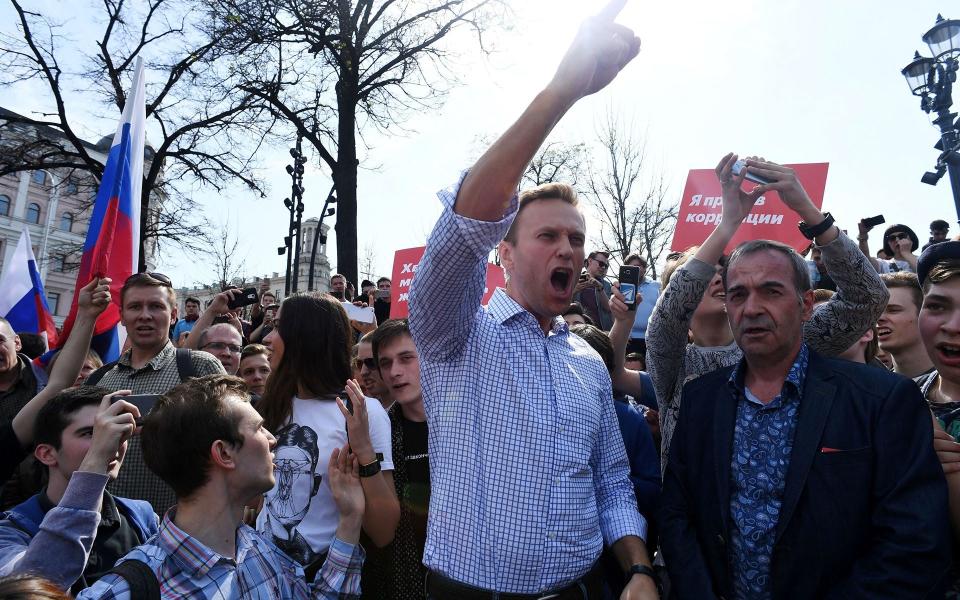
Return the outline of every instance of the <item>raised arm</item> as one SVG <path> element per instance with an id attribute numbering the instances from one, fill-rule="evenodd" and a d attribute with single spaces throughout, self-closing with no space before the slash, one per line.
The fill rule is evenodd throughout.
<path id="1" fill-rule="evenodd" d="M 186 341 L 182 347 L 194 350 L 200 350 L 200 342 L 203 332 L 210 327 L 218 316 L 229 311 L 229 302 L 235 295 L 240 294 L 242 290 L 234 289 L 230 289 L 215 295 L 210 304 L 197 320 Z"/>
<path id="2" fill-rule="evenodd" d="M 815 350 L 825 355 L 836 356 L 851 346 L 874 324 L 886 305 L 889 294 L 873 267 L 857 246 L 834 225 L 813 240 L 821 249 L 824 262 L 829 273 L 837 285 L 837 294 L 827 303 L 817 308 L 804 328 L 805 341 Z M 761 191 L 777 191 L 784 203 L 809 225 L 817 225 L 825 219 L 824 215 L 813 205 L 792 169 L 773 163 L 755 160 L 747 160 L 751 170 L 771 180 L 770 184 L 758 186 Z"/>
<path id="3" fill-rule="evenodd" d="M 418 267 L 410 292 L 410 328 L 422 360 L 451 360 L 463 348 L 482 298 L 487 256 L 508 230 L 516 212 L 516 192 L 523 172 L 554 126 L 579 99 L 604 88 L 639 51 L 639 41 L 630 30 L 613 22 L 627 0 L 611 0 L 600 15 L 587 20 L 582 26 L 551 81 L 534 99 L 518 120 L 484 153 L 457 187 L 440 193 L 445 209 L 428 240 L 426 252 Z"/>
<path id="4" fill-rule="evenodd" d="M 53 367 L 46 387 L 42 390 L 21 409 L 12 421 L 13 430 L 22 447 L 27 447 L 32 443 L 34 422 L 37 414 L 46 403 L 62 390 L 74 384 L 81 370 L 90 345 L 97 318 L 107 307 L 111 300 L 109 288 L 111 280 L 107 278 L 101 279 L 95 278 L 82 288 L 78 296 L 78 312 L 74 326 Z"/>

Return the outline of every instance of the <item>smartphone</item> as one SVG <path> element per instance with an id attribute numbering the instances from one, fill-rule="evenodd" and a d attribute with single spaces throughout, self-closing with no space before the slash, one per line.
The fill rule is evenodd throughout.
<path id="1" fill-rule="evenodd" d="M 882 214 L 869 218 L 863 219 L 863 223 L 867 228 L 871 228 L 881 224 L 885 223 L 885 219 Z"/>
<path id="2" fill-rule="evenodd" d="M 630 311 L 636 310 L 638 289 L 640 284 L 640 268 L 636 266 L 625 265 L 620 267 L 619 276 L 619 289 L 624 296 L 624 300 Z"/>
<path id="3" fill-rule="evenodd" d="M 136 406 L 140 412 L 140 418 L 136 419 L 137 426 L 142 425 L 142 419 L 147 416 L 161 396 L 154 394 L 142 394 L 140 395 L 114 396 L 113 401 L 122 400 Z"/>
<path id="4" fill-rule="evenodd" d="M 390 299 L 391 297 L 391 290 L 377 290 L 376 293 L 376 298 L 381 299 Z"/>
<path id="5" fill-rule="evenodd" d="M 253 287 L 250 287 L 243 289 L 241 293 L 233 297 L 228 304 L 229 309 L 236 309 L 241 307 L 258 303 L 259 299 L 257 289 Z"/>
<path id="6" fill-rule="evenodd" d="M 763 185 L 772 183 L 772 181 L 749 171 L 748 171 L 744 179 Z M 747 167 L 745 160 L 739 160 L 732 166 L 732 173 L 734 177 L 739 177 L 743 169 Z"/>

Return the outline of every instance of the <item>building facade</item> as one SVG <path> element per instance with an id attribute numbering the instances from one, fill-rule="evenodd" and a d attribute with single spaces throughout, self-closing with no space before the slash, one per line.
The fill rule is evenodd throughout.
<path id="1" fill-rule="evenodd" d="M 316 218 L 310 218 L 302 223 L 302 244 L 299 264 L 294 270 L 297 277 L 297 289 L 300 293 L 309 291 L 309 273 L 313 239 L 320 221 Z M 262 291 L 270 290 L 280 302 L 285 297 L 286 283 L 285 273 L 273 272 L 272 274 L 260 276 L 245 276 L 236 278 L 230 283 L 239 287 L 255 287 Z M 317 245 L 316 261 L 314 267 L 313 291 L 330 291 L 331 265 L 326 254 L 327 246 L 325 240 L 330 227 L 324 223 L 321 227 L 321 237 Z M 185 298 L 192 297 L 199 299 L 204 307 L 220 290 L 220 284 L 212 284 L 207 286 L 197 287 L 183 287 L 177 289 L 178 300 L 182 309 Z M 286 256 L 282 256 L 277 259 L 284 263 L 282 267 L 285 268 Z"/>
<path id="2" fill-rule="evenodd" d="M 11 260 L 22 231 L 28 228 L 50 310 L 58 327 L 62 325 L 69 311 L 74 293 L 82 250 L 99 184 L 91 174 L 72 169 L 49 169 L 32 171 L 22 171 L 0 177 L 0 273 Z M 9 123 L 2 120 L 5 115 L 20 116 L 0 107 L 0 153 L 4 146 L 30 142 L 37 139 L 62 139 L 58 131 L 48 127 Z M 105 164 L 114 137 L 109 134 L 96 143 L 82 142 L 87 153 L 98 162 Z M 145 169 L 149 168 L 154 152 L 149 146 L 145 150 Z M 146 246 L 147 263 L 153 263 L 154 243 Z"/>

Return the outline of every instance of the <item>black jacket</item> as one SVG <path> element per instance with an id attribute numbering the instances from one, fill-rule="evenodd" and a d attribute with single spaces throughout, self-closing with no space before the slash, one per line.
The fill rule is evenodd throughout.
<path id="1" fill-rule="evenodd" d="M 846 361 L 823 358 L 811 352 L 771 562 L 772 597 L 776 599 L 830 598 L 913 599 L 936 597 L 951 561 L 947 489 L 943 473 L 933 449 L 931 415 L 915 383 L 903 377 Z M 731 459 L 737 400 L 726 385 L 734 366 L 698 378 L 684 386 L 678 425 L 672 443 L 661 499 L 661 546 L 677 599 L 734 598 L 733 578 L 729 566 Z"/>

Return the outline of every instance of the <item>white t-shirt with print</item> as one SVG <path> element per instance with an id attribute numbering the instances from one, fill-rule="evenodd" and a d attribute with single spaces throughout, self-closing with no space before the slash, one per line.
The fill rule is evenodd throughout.
<path id="1" fill-rule="evenodd" d="M 265 495 L 264 507 L 257 520 L 257 529 L 271 536 L 272 540 L 292 558 L 305 565 L 315 560 L 328 549 L 334 536 L 339 516 L 327 479 L 327 468 L 332 451 L 347 444 L 347 432 L 344 418 L 334 399 L 302 399 L 294 396 L 292 415 L 288 425 L 278 430 L 275 454 L 275 487 Z M 380 468 L 385 471 L 393 470 L 391 447 L 391 429 L 388 415 L 376 399 L 367 398 L 366 403 L 371 441 L 375 452 L 383 455 Z"/>

